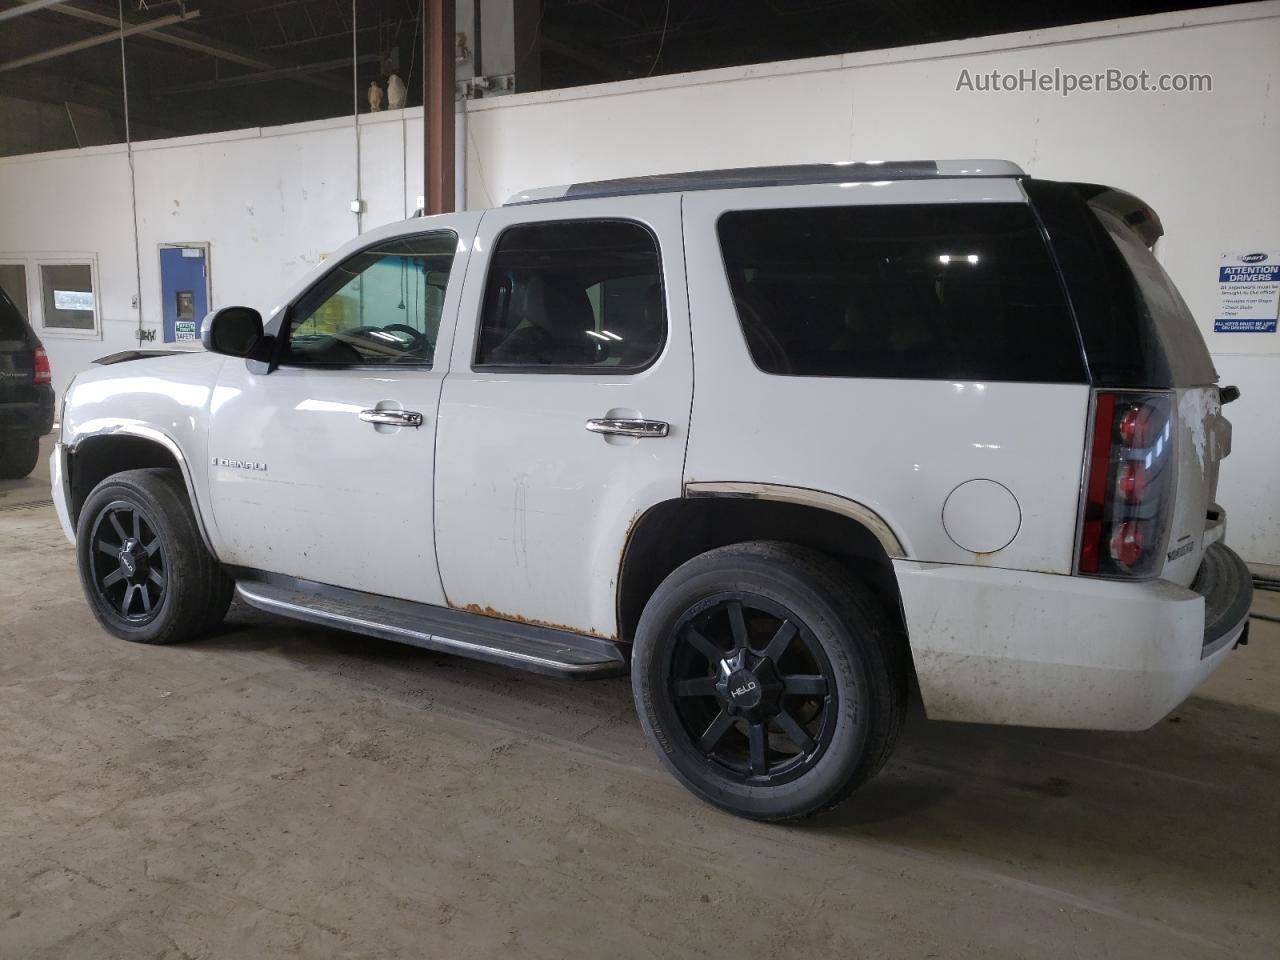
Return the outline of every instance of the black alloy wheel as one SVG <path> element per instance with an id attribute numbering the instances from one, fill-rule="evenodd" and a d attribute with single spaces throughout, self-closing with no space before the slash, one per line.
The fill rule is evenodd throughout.
<path id="1" fill-rule="evenodd" d="M 101 509 L 94 521 L 91 533 L 91 559 L 93 587 L 104 607 L 132 625 L 142 625 L 154 619 L 160 611 L 168 584 L 165 551 L 155 523 L 138 505 L 124 500 L 114 500 Z"/>
<path id="2" fill-rule="evenodd" d="M 631 662 L 632 690 L 643 730 L 663 765 L 695 795 L 736 815 L 767 821 L 802 818 L 833 807 L 875 774 L 891 753 L 904 717 L 910 664 L 904 637 L 870 588 L 838 560 L 803 546 L 775 541 L 749 541 L 711 549 L 683 563 L 668 575 L 649 598 L 635 631 Z"/>
<path id="3" fill-rule="evenodd" d="M 235 584 L 206 546 L 182 476 L 176 469 L 145 468 L 120 472 L 107 477 L 90 492 L 76 518 L 76 554 L 81 583 L 91 611 L 104 630 L 124 640 L 150 644 L 163 644 L 193 639 L 209 632 L 224 620 Z"/>
<path id="4" fill-rule="evenodd" d="M 832 738 L 838 690 L 830 663 L 813 634 L 792 611 L 766 597 L 741 591 L 711 596 L 689 609 L 675 627 L 677 640 L 669 663 L 669 682 L 683 730 L 691 745 L 725 776 L 745 784 L 777 785 L 802 775 L 816 763 Z"/>

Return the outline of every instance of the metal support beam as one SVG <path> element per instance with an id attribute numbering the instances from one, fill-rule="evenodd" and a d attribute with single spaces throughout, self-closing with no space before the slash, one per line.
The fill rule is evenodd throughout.
<path id="1" fill-rule="evenodd" d="M 423 42 L 424 96 L 425 214 L 452 212 L 454 208 L 455 54 L 456 0 L 425 0 Z"/>
<path id="2" fill-rule="evenodd" d="M 255 51 L 248 50 L 191 32 L 179 30 L 166 30 L 147 34 L 149 39 L 212 56 L 221 60 L 257 70 L 270 70 L 287 68 L 293 64 L 274 58 L 263 57 Z M 118 18 L 64 3 L 50 7 L 51 12 L 118 29 Z M 291 78 L 298 82 L 338 92 L 347 92 L 347 85 L 335 79 L 304 74 Z M 18 0 L 31 7 L 41 0 Z"/>
<path id="3" fill-rule="evenodd" d="M 0 11 L 0 21 L 6 20 L 20 15 L 66 2 L 66 0 L 24 0 L 25 5 Z"/>
<path id="4" fill-rule="evenodd" d="M 110 31 L 0 64 L 0 72 L 14 70 L 31 64 L 53 59 L 106 43 L 115 42 L 123 37 L 151 31 L 200 16 L 198 11 L 191 12 L 163 17 L 120 30 Z"/>

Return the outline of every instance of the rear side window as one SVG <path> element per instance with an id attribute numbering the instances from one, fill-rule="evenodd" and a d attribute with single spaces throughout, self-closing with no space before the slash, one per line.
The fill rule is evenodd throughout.
<path id="1" fill-rule="evenodd" d="M 1085 184 L 1060 183 L 1029 178 L 1022 183 L 1047 231 L 1068 290 L 1087 359 L 1091 381 L 1097 387 L 1162 389 L 1209 384 L 1217 379 L 1213 364 L 1195 321 L 1166 274 L 1134 230 L 1108 208 L 1109 188 Z"/>
<path id="2" fill-rule="evenodd" d="M 1057 273 L 1031 210 L 1023 204 L 945 204 L 937 205 L 887 205 L 736 211 L 721 216 L 718 231 L 732 296 L 752 358 L 764 372 L 781 375 L 1042 382 L 1084 382 L 1086 378 L 1080 346 Z"/>
<path id="3" fill-rule="evenodd" d="M 631 221 L 583 221 L 542 222 L 511 227 L 501 234 L 489 266 L 475 367 L 520 368 L 529 371 L 580 370 L 630 372 L 648 366 L 659 354 L 665 341 L 666 321 L 659 253 L 656 240 L 648 229 Z"/>
<path id="4" fill-rule="evenodd" d="M 1169 368 L 1181 385 L 1202 385 L 1214 382 L 1217 378 L 1207 347 L 1192 314 L 1173 282 L 1150 250 L 1127 224 L 1113 212 L 1090 205 L 1127 267 L 1127 278 L 1137 323 L 1141 329 L 1151 331 L 1150 336 L 1159 341 Z"/>

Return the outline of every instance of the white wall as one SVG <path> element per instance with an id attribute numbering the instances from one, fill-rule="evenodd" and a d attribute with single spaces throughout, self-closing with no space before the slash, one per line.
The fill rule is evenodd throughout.
<path id="1" fill-rule="evenodd" d="M 127 150 L 121 145 L 0 159 L 0 259 L 38 260 L 41 253 L 90 253 L 96 255 L 101 338 L 89 340 L 41 329 L 54 371 L 54 383 L 59 395 L 76 372 L 106 353 L 138 346 L 138 326 L 155 331 L 157 340 L 143 347 L 161 347 L 159 244 L 208 242 L 213 307 L 245 302 L 269 311 L 283 289 L 357 232 L 350 204 L 357 195 L 353 120 L 344 119 L 140 143 L 133 148 L 141 274 L 141 311 L 131 303 L 138 290 Z M 405 218 L 422 192 L 422 121 L 419 109 L 361 117 L 362 175 L 359 195 L 367 201 L 364 228 Z M 29 270 L 28 283 L 34 293 L 37 281 Z"/>
<path id="2" fill-rule="evenodd" d="M 1231 514 L 1231 539 L 1251 561 L 1280 564 L 1280 334 L 1213 334 L 1217 260 L 1223 252 L 1280 248 L 1280 179 L 1273 175 L 1280 152 L 1280 0 L 1018 34 L 473 101 L 467 105 L 467 206 L 490 206 L 528 186 L 675 170 L 851 158 L 1005 157 L 1041 177 L 1104 182 L 1132 190 L 1159 210 L 1168 232 L 1157 251 L 1200 320 L 1224 383 L 1239 383 L 1244 397 L 1228 411 L 1235 425 L 1235 450 L 1223 469 L 1220 498 Z M 160 328 L 157 243 L 210 241 L 215 306 L 241 301 L 270 309 L 279 290 L 354 232 L 355 150 L 351 119 L 140 144 L 134 149 L 142 259 L 143 326 Z M 133 239 L 124 148 L 99 148 L 0 160 L 0 255 L 38 250 L 97 251 L 104 323 L 102 342 L 47 339 L 59 388 L 92 357 L 135 344 Z M 422 191 L 422 111 L 362 117 L 362 194 L 369 204 L 365 227 L 401 218 Z M 976 93 L 955 91 L 958 74 L 1032 67 L 1091 73 L 1113 67 L 1132 71 L 1209 73 L 1213 92 L 1197 94 Z"/>

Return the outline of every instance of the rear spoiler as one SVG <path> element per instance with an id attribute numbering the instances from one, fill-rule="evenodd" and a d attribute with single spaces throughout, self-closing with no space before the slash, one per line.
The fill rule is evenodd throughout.
<path id="1" fill-rule="evenodd" d="M 1147 247 L 1151 248 L 1164 233 L 1163 225 L 1157 213 L 1146 203 L 1132 194 L 1109 187 L 1091 184 L 1072 184 L 1090 206 L 1105 210 L 1117 216 L 1133 229 Z"/>
<path id="2" fill-rule="evenodd" d="M 173 355 L 187 351 L 169 350 L 128 350 L 111 354 L 92 361 L 99 365 L 107 365 L 154 357 Z"/>

